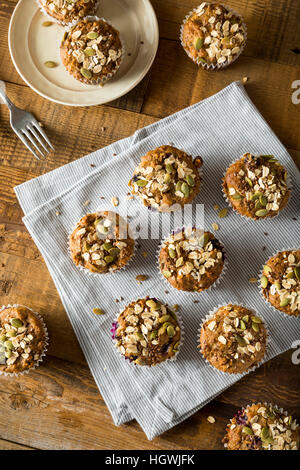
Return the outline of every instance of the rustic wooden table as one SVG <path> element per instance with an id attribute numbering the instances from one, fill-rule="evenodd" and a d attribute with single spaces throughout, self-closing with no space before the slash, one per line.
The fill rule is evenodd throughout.
<path id="1" fill-rule="evenodd" d="M 292 82 L 300 78 L 300 32 L 299 28 L 300 0 L 227 0 L 227 4 L 244 16 L 248 27 L 248 44 L 242 56 L 226 70 L 214 73 L 200 70 L 190 61 L 181 47 L 178 38 L 181 20 L 198 2 L 194 0 L 152 0 L 160 25 L 160 45 L 153 67 L 141 84 L 126 96 L 105 106 L 72 109 L 45 100 L 26 86 L 15 70 L 9 56 L 7 37 L 9 21 L 17 0 L 0 1 L 0 78 L 7 82 L 7 93 L 17 105 L 34 113 L 44 125 L 57 151 L 44 162 L 37 162 L 16 137 L 10 128 L 8 110 L 3 104 L 0 110 L 0 304 L 19 303 L 30 306 L 45 317 L 52 340 L 47 358 L 37 371 L 16 380 L 0 377 L 0 449 L 222 449 L 221 441 L 226 424 L 237 408 L 254 400 L 269 400 L 288 408 L 291 413 L 300 414 L 300 367 L 291 363 L 292 350 L 272 360 L 239 382 L 185 422 L 150 443 L 135 421 L 116 428 L 95 384 L 69 322 L 54 285 L 41 256 L 22 223 L 22 213 L 15 196 L 13 187 L 129 135 L 139 128 L 214 94 L 233 81 L 248 77 L 246 88 L 252 100 L 299 165 L 300 161 L 300 106 L 292 103 Z M 206 422 L 209 415 L 216 417 L 215 425 Z"/>

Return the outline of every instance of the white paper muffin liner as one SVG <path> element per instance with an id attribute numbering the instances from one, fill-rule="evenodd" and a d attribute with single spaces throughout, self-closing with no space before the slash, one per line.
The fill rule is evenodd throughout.
<path id="1" fill-rule="evenodd" d="M 188 13 L 184 19 L 180 29 L 180 41 L 183 48 L 190 59 L 197 65 L 201 65 L 203 69 L 210 70 L 220 70 L 226 68 L 237 60 L 244 50 L 247 42 L 247 27 L 243 19 L 240 14 L 239 14 L 234 10 L 226 5 L 220 4 L 228 10 L 228 12 L 232 12 L 233 14 L 241 19 L 244 32 L 244 38 L 245 36 L 244 44 L 240 48 L 239 53 L 234 55 L 233 59 L 229 63 L 227 61 L 221 64 L 203 63 L 199 58 L 195 59 L 190 53 L 189 51 L 185 49 L 183 42 L 183 32 L 184 26 L 187 21 L 190 17 L 199 7 L 199 5 Z M 212 3 L 211 1 L 206 3 Z"/>
<path id="2" fill-rule="evenodd" d="M 40 10 L 44 15 L 55 23 L 63 27 L 65 27 L 69 28 L 76 25 L 77 23 L 83 19 L 84 18 L 79 18 L 75 20 L 68 22 L 61 21 L 50 15 L 39 1 L 40 0 L 36 0 L 37 3 Z M 100 4 L 101 0 L 97 0 L 93 9 L 90 13 L 94 15 L 97 11 Z"/>
<path id="3" fill-rule="evenodd" d="M 162 273 L 160 266 L 159 258 L 160 252 L 164 244 L 169 238 L 172 234 L 172 232 L 177 233 L 188 227 L 178 227 L 161 240 L 156 253 L 156 258 L 157 266 L 159 271 L 160 277 L 168 287 L 170 287 L 175 290 L 187 294 L 202 294 L 209 291 L 214 288 L 219 284 L 225 273 L 227 269 L 228 265 L 228 261 L 224 245 L 220 239 L 216 237 L 221 246 L 222 252 L 224 256 L 223 267 L 221 272 L 219 276 L 212 285 L 205 289 L 199 292 L 197 291 L 188 291 L 180 290 L 174 287 Z"/>
<path id="4" fill-rule="evenodd" d="M 185 334 L 184 328 L 183 321 L 180 313 L 176 311 L 176 313 L 168 304 L 158 299 L 157 300 L 161 303 L 169 308 L 176 316 L 181 332 L 180 342 L 178 348 L 178 350 L 173 357 L 167 359 L 160 363 L 156 364 L 152 366 L 144 365 L 146 366 L 140 366 L 133 361 L 131 361 L 124 356 L 116 347 L 115 348 L 118 354 L 125 360 L 129 363 L 131 367 L 142 367 L 146 369 L 150 367 L 154 368 L 160 367 L 167 363 L 176 361 L 184 340 L 184 332 Z M 122 308 L 119 311 L 112 324 L 112 328 L 109 333 L 112 335 L 112 330 L 118 322 L 119 315 L 125 310 L 125 308 L 133 302 L 137 302 L 142 299 L 147 297 L 140 297 L 135 300 L 133 300 L 128 303 Z M 113 338 L 112 340 L 115 346 L 117 341 Z M 149 295 L 149 299 L 156 299 L 155 297 L 150 297 Z"/>
<path id="5" fill-rule="evenodd" d="M 88 275 L 91 276 L 99 278 L 99 276 L 111 275 L 119 272 L 127 268 L 132 261 L 136 253 L 137 245 L 137 243 L 136 238 L 134 238 L 132 230 L 131 230 L 129 222 L 124 219 L 123 220 L 127 223 L 128 229 L 129 227 L 128 233 L 133 240 L 134 242 L 133 252 L 131 256 L 128 260 L 126 264 L 118 269 L 110 270 L 107 272 L 92 272 L 87 268 L 81 265 L 76 265 L 73 260 L 70 245 L 70 237 L 76 228 L 77 224 L 74 227 L 68 234 L 68 240 L 67 249 L 71 259 L 75 267 L 82 272 L 83 272 Z M 95 213 L 103 211 L 101 210 L 97 210 L 94 212 L 89 212 L 91 213 Z M 115 213 L 117 214 L 121 217 L 116 211 Z"/>
<path id="6" fill-rule="evenodd" d="M 203 360 L 205 361 L 207 365 L 215 371 L 217 371 L 221 374 L 228 376 L 243 376 L 254 371 L 256 369 L 260 367 L 264 362 L 269 348 L 270 340 L 270 335 L 268 327 L 265 320 L 262 316 L 257 314 L 257 311 L 250 307 L 246 306 L 242 303 L 234 304 L 245 308 L 251 311 L 254 315 L 259 317 L 263 322 L 263 324 L 266 330 L 266 341 L 265 352 L 263 358 L 256 364 L 251 367 L 247 370 L 241 373 L 231 373 L 225 372 L 215 367 L 206 359 L 202 353 L 201 348 L 200 340 L 201 330 L 203 326 L 208 320 L 212 319 L 216 312 L 222 307 L 223 307 L 229 304 L 220 304 L 208 313 L 201 322 L 199 327 L 197 336 L 198 340 L 197 342 L 199 347 L 199 351 Z"/>
<path id="7" fill-rule="evenodd" d="M 289 416 L 289 413 L 281 407 L 272 403 L 270 402 L 266 402 L 256 401 L 252 403 L 247 405 L 246 406 L 239 409 L 236 411 L 243 411 L 247 412 L 247 411 L 251 406 L 259 404 L 263 405 L 266 407 L 271 407 L 274 409 L 278 410 L 278 412 L 286 416 Z M 232 424 L 234 417 L 232 417 L 229 422 L 231 424 Z M 224 448 L 226 449 L 227 447 L 227 443 L 224 443 Z M 227 434 L 227 425 L 226 428 L 226 432 L 225 437 Z"/>
<path id="8" fill-rule="evenodd" d="M 268 220 L 273 219 L 279 215 L 285 208 L 282 209 L 277 212 L 277 214 L 271 217 L 259 217 L 256 219 L 241 214 L 238 210 L 234 208 L 226 193 L 225 194 L 224 185 L 224 179 L 226 175 L 227 171 L 230 167 L 233 164 L 239 161 L 243 156 L 242 154 L 240 157 L 235 160 L 232 161 L 227 167 L 223 175 L 222 180 L 222 193 L 224 198 L 228 205 L 233 211 L 246 220 L 251 220 L 255 222 L 263 220 Z M 287 173 L 287 179 L 286 181 L 287 187 L 290 192 L 289 198 L 287 203 L 285 207 L 287 206 L 290 200 L 293 187 L 291 177 L 289 173 Z M 284 165 L 281 164 L 285 169 L 287 171 Z M 258 156 L 260 155 L 256 155 L 254 156 Z"/>
<path id="9" fill-rule="evenodd" d="M 300 315 L 296 315 L 288 314 L 280 310 L 273 306 L 269 300 L 264 296 L 263 290 L 261 286 L 261 278 L 263 274 L 263 265 L 260 271 L 259 276 L 258 283 L 260 292 L 263 299 L 268 306 L 270 308 L 275 312 L 285 316 L 285 317 L 292 318 L 300 318 Z M 295 248 L 284 248 L 280 250 L 278 250 L 275 252 L 270 256 L 269 257 L 264 264 L 271 258 L 275 256 L 279 253 L 285 251 L 295 251 Z"/>
<path id="10" fill-rule="evenodd" d="M 49 338 L 47 328 L 45 323 L 41 315 L 30 308 L 26 306 L 18 304 L 9 304 L 7 305 L 3 305 L 0 309 L 0 313 L 4 310 L 8 308 L 13 308 L 24 307 L 31 311 L 41 322 L 44 330 L 45 340 L 44 339 L 45 344 L 44 348 L 42 352 L 39 357 L 39 359 L 35 361 L 33 367 L 30 368 L 20 372 L 16 373 L 5 372 L 0 370 L 0 376 L 14 377 L 21 376 L 25 374 L 27 374 L 31 371 L 35 370 L 40 364 L 45 356 L 48 349 L 49 343 Z"/>
<path id="11" fill-rule="evenodd" d="M 76 80 L 89 85 L 102 85 L 102 86 L 113 77 L 114 77 L 120 68 L 122 64 L 125 54 L 125 47 L 123 39 L 121 34 L 119 31 L 119 38 L 121 43 L 122 49 L 122 53 L 120 57 L 120 62 L 118 67 L 112 72 L 101 78 L 100 77 L 96 80 L 91 81 L 91 80 L 86 79 L 80 80 Z M 97 16 L 87 16 L 83 18 L 80 21 L 86 20 L 91 21 L 103 21 L 107 23 L 114 28 L 115 28 L 113 24 L 108 20 L 102 17 L 101 18 Z M 66 28 L 65 27 L 65 31 L 69 32 L 71 28 L 75 26 L 78 22 L 78 20 L 75 24 L 70 27 Z M 70 73 L 66 68 L 66 70 L 75 80 L 76 78 L 72 75 L 74 74 Z"/>

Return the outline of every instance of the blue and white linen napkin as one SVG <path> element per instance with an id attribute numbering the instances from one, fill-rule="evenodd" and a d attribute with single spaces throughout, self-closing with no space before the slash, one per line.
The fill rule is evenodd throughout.
<path id="1" fill-rule="evenodd" d="M 271 309 L 261 297 L 258 286 L 248 283 L 249 277 L 257 277 L 262 265 L 274 252 L 285 248 L 298 247 L 299 224 L 292 218 L 299 217 L 299 173 L 291 157 L 254 106 L 241 84 L 235 82 L 215 95 L 143 129 L 138 130 L 134 135 L 95 152 L 87 156 L 16 187 L 16 194 L 25 215 L 23 221 L 42 254 L 53 279 L 98 387 L 117 425 L 136 418 L 150 440 L 181 422 L 238 380 L 241 376 L 228 376 L 208 366 L 197 349 L 197 332 L 200 323 L 207 313 L 220 304 L 229 303 L 242 303 L 257 310 L 267 323 L 271 338 L 266 360 L 288 350 L 299 335 L 299 319 L 287 317 Z M 187 293 L 168 288 L 159 275 L 156 263 L 156 251 L 160 240 L 140 240 L 141 247 L 128 267 L 114 274 L 91 276 L 75 268 L 68 252 L 68 235 L 84 213 L 107 208 L 114 209 L 110 202 L 112 196 L 118 197 L 121 205 L 116 209 L 121 211 L 128 191 L 127 183 L 140 159 L 148 150 L 170 142 L 194 156 L 201 155 L 204 161 L 203 185 L 195 203 L 205 205 L 205 227 L 209 230 L 213 222 L 218 222 L 221 228 L 217 233 L 225 247 L 228 260 L 228 268 L 219 285 L 210 291 L 201 293 Z M 150 368 L 134 366 L 120 356 L 112 344 L 110 333 L 111 324 L 121 308 L 131 301 L 147 295 L 155 296 L 171 305 L 178 304 L 185 328 L 184 342 L 176 361 Z M 249 221 L 230 210 L 226 218 L 218 220 L 212 205 L 226 206 L 221 189 L 221 179 L 227 166 L 245 152 L 274 154 L 290 173 L 294 188 L 287 208 L 273 220 Z M 132 201 L 132 213 L 142 227 L 153 217 L 152 224 L 158 224 L 160 215 L 151 213 L 138 201 Z M 107 313 L 101 317 L 91 314 L 95 306 L 100 306 Z M 145 274 L 150 278 L 139 286 L 135 279 L 138 274 Z M 125 297 L 124 304 L 116 304 L 115 298 Z M 147 259 L 143 255 L 143 250 L 148 253 Z M 91 204 L 83 206 L 88 199 Z"/>

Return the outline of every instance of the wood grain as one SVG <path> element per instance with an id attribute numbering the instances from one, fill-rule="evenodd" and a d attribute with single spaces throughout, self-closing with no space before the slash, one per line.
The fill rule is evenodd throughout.
<path id="1" fill-rule="evenodd" d="M 141 84 L 125 96 L 104 106 L 72 109 L 45 100 L 28 88 L 16 72 L 8 54 L 7 34 L 9 22 L 16 0 L 0 1 L 0 44 L 1 78 L 8 82 L 7 89 L 10 98 L 19 106 L 33 112 L 42 124 L 57 150 L 44 161 L 36 161 L 17 138 L 10 128 L 8 111 L 3 104 L 0 108 L 0 304 L 17 303 L 28 305 L 43 315 L 47 323 L 51 341 L 48 355 L 42 366 L 31 374 L 14 380 L 0 377 L 0 450 L 17 449 L 119 449 L 222 449 L 221 441 L 227 422 L 237 409 L 253 400 L 271 401 L 284 407 L 300 418 L 300 367 L 291 363 L 291 350 L 274 359 L 240 381 L 187 420 L 149 443 L 137 423 L 133 422 L 120 427 L 115 427 L 92 377 L 45 264 L 41 256 L 22 223 L 22 211 L 18 204 L 13 190 L 14 186 L 74 160 L 133 133 L 138 129 L 209 96 L 217 92 L 233 81 L 248 77 L 246 91 L 300 167 L 300 107 L 291 102 L 292 81 L 299 79 L 300 55 L 292 51 L 300 47 L 298 21 L 300 10 L 300 0 L 227 0 L 227 4 L 243 15 L 248 27 L 248 43 L 243 55 L 233 65 L 221 72 L 207 72 L 197 68 L 187 57 L 179 42 L 179 29 L 183 18 L 198 2 L 194 0 L 152 0 L 160 25 L 160 43 L 157 57 L 150 71 Z M 210 414 L 216 418 L 215 424 L 208 423 L 207 418 Z"/>

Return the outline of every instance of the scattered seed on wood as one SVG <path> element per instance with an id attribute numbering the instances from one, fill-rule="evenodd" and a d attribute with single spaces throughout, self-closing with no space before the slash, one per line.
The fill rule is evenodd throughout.
<path id="1" fill-rule="evenodd" d="M 119 199 L 117 197 L 113 197 L 112 196 L 111 201 L 114 207 L 117 207 L 119 204 Z"/>
<path id="2" fill-rule="evenodd" d="M 49 27 L 54 23 L 50 21 L 46 21 L 42 23 L 42 26 L 45 27 Z"/>
<path id="3" fill-rule="evenodd" d="M 131 56 L 133 54 L 129 53 L 128 52 L 128 56 Z"/>
<path id="4" fill-rule="evenodd" d="M 215 231 L 219 230 L 219 225 L 216 223 L 212 223 L 212 226 Z"/>
<path id="5" fill-rule="evenodd" d="M 148 252 L 144 251 L 143 254 L 144 257 L 146 258 L 148 256 Z"/>
<path id="6" fill-rule="evenodd" d="M 246 83 L 248 80 L 248 76 L 247 78 L 246 76 L 242 78 L 242 83 Z"/>
<path id="7" fill-rule="evenodd" d="M 99 315 L 103 315 L 105 312 L 100 308 L 94 308 L 93 311 L 94 314 Z"/>
<path id="8" fill-rule="evenodd" d="M 136 280 L 140 282 L 144 281 L 148 279 L 148 276 L 144 275 L 137 275 L 136 278 Z"/>
<path id="9" fill-rule="evenodd" d="M 57 209 L 56 214 L 57 216 L 61 214 L 62 213 L 58 210 Z"/>
<path id="10" fill-rule="evenodd" d="M 208 416 L 207 419 L 208 422 L 212 424 L 215 423 L 215 418 L 212 416 Z"/>
<path id="11" fill-rule="evenodd" d="M 85 201 L 83 205 L 86 206 L 90 204 L 90 200 L 86 200 L 88 201 Z"/>
<path id="12" fill-rule="evenodd" d="M 93 169 L 95 166 L 95 164 L 91 163 L 90 165 Z"/>
<path id="13" fill-rule="evenodd" d="M 217 204 L 216 203 L 213 207 L 215 211 L 219 210 L 220 206 Z"/>
<path id="14" fill-rule="evenodd" d="M 144 41 L 140 41 L 140 44 L 144 44 Z"/>
<path id="15" fill-rule="evenodd" d="M 223 218 L 227 216 L 228 212 L 228 210 L 229 209 L 225 208 L 220 211 L 218 213 L 219 218 Z"/>
<path id="16" fill-rule="evenodd" d="M 57 63 L 56 63 L 53 61 L 47 61 L 43 63 L 45 64 L 44 65 L 48 68 L 53 68 L 57 67 Z"/>
<path id="17" fill-rule="evenodd" d="M 253 277 L 254 278 L 249 278 L 248 281 L 250 283 L 255 283 L 259 280 L 258 279 Z"/>
<path id="18" fill-rule="evenodd" d="M 101 131 L 103 132 L 107 129 L 105 127 L 101 127 Z"/>

